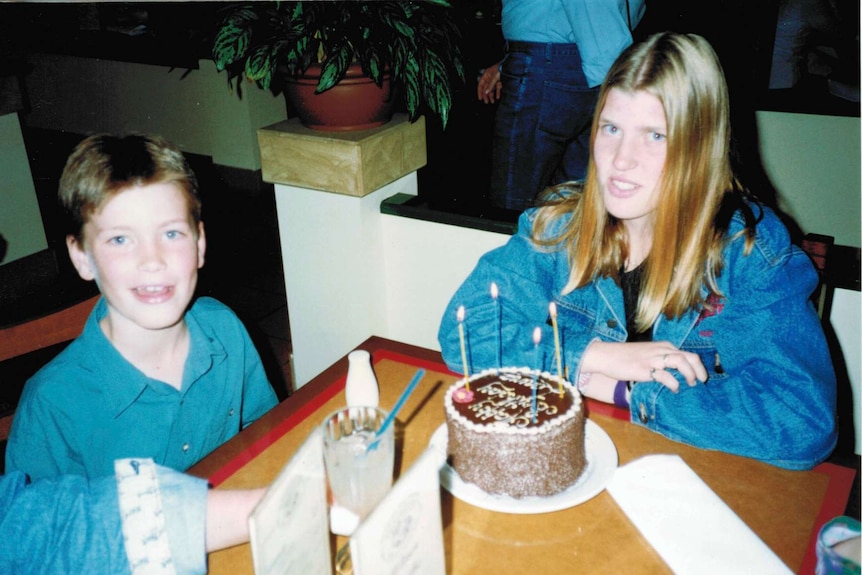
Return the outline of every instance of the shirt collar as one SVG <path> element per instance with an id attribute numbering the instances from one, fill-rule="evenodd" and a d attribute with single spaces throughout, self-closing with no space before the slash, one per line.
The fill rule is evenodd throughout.
<path id="1" fill-rule="evenodd" d="M 190 388 L 215 366 L 226 359 L 227 353 L 222 343 L 206 331 L 200 321 L 194 305 L 186 314 L 185 318 L 189 331 L 190 345 L 189 354 L 185 364 L 182 388 L 179 392 L 171 386 L 148 377 L 123 357 L 105 335 L 99 324 L 107 313 L 107 304 L 103 296 L 97 303 L 90 315 L 80 338 L 83 348 L 87 350 L 83 367 L 94 374 L 93 381 L 99 381 L 105 384 L 100 391 L 104 396 L 106 404 L 115 417 L 131 405 L 148 389 L 157 394 L 164 395 L 175 393 L 186 394 Z"/>

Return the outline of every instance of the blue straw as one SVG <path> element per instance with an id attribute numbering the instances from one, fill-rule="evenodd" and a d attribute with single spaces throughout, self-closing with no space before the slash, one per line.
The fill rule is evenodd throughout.
<path id="1" fill-rule="evenodd" d="M 367 451 L 373 451 L 379 446 L 379 439 L 385 432 L 392 423 L 403 405 L 412 393 L 421 379 L 425 374 L 425 370 L 420 368 L 416 373 L 397 401 L 379 429 L 376 433 L 377 439 L 369 445 Z"/>

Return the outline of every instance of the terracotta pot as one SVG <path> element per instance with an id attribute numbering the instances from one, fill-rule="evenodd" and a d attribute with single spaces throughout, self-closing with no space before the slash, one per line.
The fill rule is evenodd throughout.
<path id="1" fill-rule="evenodd" d="M 356 64 L 350 67 L 342 80 L 330 89 L 319 94 L 314 93 L 320 77 L 321 65 L 312 65 L 301 78 L 288 78 L 284 89 L 286 96 L 304 125 L 312 129 L 324 131 L 347 131 L 368 129 L 383 125 L 392 119 L 394 107 L 389 73 L 385 74 L 382 87 L 378 87 L 372 80 L 363 74 L 360 65 Z"/>

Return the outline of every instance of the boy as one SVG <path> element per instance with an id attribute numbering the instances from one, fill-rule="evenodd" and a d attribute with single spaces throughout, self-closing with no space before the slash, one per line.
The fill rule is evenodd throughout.
<path id="1" fill-rule="evenodd" d="M 6 472 L 23 471 L 35 479 L 69 473 L 97 477 L 112 474 L 114 459 L 146 456 L 161 465 L 184 471 L 274 406 L 278 402 L 247 332 L 233 312 L 212 298 L 201 298 L 191 304 L 206 245 L 196 178 L 179 150 L 159 137 L 94 135 L 83 140 L 70 155 L 59 183 L 59 199 L 72 224 L 66 242 L 72 263 L 82 279 L 95 281 L 102 295 L 79 338 L 27 382 L 17 409 L 6 451 Z"/>

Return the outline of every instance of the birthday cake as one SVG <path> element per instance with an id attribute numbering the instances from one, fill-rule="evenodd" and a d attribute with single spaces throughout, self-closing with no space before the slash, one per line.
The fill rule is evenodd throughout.
<path id="1" fill-rule="evenodd" d="M 517 498 L 555 495 L 575 484 L 586 468 L 585 443 L 585 416 L 580 394 L 569 382 L 562 382 L 562 392 L 559 378 L 545 372 L 536 377 L 534 394 L 534 372 L 526 368 L 503 368 L 484 371 L 469 377 L 467 387 L 463 378 L 448 388 L 444 401 L 448 438 L 448 462 L 463 480 L 474 484 L 487 493 L 505 495 Z"/>

